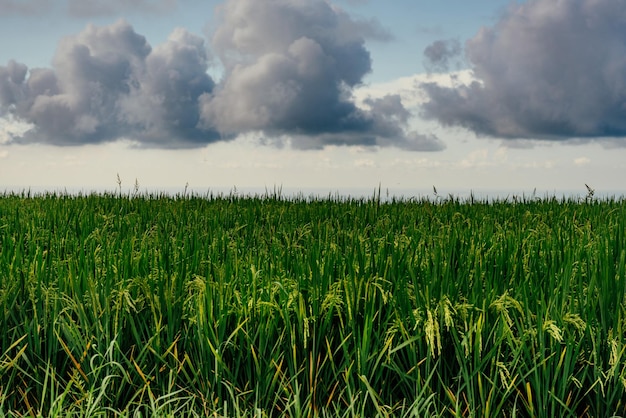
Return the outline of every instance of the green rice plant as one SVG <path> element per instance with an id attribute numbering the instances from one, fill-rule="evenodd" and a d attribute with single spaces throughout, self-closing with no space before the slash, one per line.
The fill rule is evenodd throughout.
<path id="1" fill-rule="evenodd" d="M 121 193 L 80 195 L 5 194 L 0 200 L 0 414 L 11 416 L 304 416 L 310 417 L 404 416 L 626 416 L 625 319 L 626 307 L 626 205 L 620 200 L 515 199 L 510 201 L 463 201 L 456 197 L 384 201 L 379 192 L 371 199 L 283 197 L 278 190 L 264 196 L 222 195 L 177 195 Z"/>

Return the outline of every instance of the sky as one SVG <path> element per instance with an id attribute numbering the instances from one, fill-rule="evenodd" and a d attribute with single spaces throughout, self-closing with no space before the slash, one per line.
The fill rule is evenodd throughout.
<path id="1" fill-rule="evenodd" d="M 0 0 L 0 189 L 99 192 L 119 189 L 144 191 L 273 190 L 279 188 L 290 192 L 357 194 L 380 188 L 402 196 L 449 193 L 586 195 L 586 184 L 599 192 L 620 196 L 626 192 L 626 3 L 621 0 L 390 0 Z"/>

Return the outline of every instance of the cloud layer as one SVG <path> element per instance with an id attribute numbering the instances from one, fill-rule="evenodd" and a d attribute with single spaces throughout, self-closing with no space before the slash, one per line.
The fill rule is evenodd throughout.
<path id="1" fill-rule="evenodd" d="M 449 87 L 428 83 L 423 85 L 429 99 L 423 107 L 423 115 L 445 125 L 466 127 L 479 135 L 507 138 L 532 138 L 556 140 L 575 138 L 626 137 L 626 2 L 613 0 L 531 0 L 525 3 L 513 4 L 493 28 L 484 28 L 465 45 L 466 57 L 472 68 L 476 81 L 468 85 Z M 429 51 L 435 64 L 447 59 L 450 50 L 434 44 Z"/>
<path id="2" fill-rule="evenodd" d="M 371 70 L 371 57 L 365 46 L 366 39 L 386 39 L 390 36 L 374 22 L 354 20 L 340 9 L 323 0 L 228 0 L 219 9 L 219 23 L 208 48 L 202 39 L 182 29 L 175 30 L 164 44 L 153 47 L 124 20 L 106 27 L 88 26 L 84 31 L 61 41 L 50 69 L 30 69 L 15 60 L 0 68 L 0 112 L 34 125 L 34 129 L 15 142 L 44 142 L 61 145 L 104 142 L 127 138 L 145 146 L 172 147 L 197 146 L 251 132 L 274 138 L 288 137 L 294 147 L 319 148 L 329 144 L 392 146 L 414 150 L 441 150 L 444 144 L 435 137 L 408 131 L 409 113 L 397 95 L 368 100 L 366 109 L 356 106 L 351 92 Z M 212 59 L 218 59 L 224 69 L 223 79 L 216 83 L 207 73 Z"/>

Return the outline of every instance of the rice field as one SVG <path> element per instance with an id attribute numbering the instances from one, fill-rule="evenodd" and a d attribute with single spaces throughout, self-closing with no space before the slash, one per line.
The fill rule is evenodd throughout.
<path id="1" fill-rule="evenodd" d="M 234 417 L 600 417 L 626 416 L 626 203 L 622 200 L 523 199 L 480 201 L 445 198 L 383 201 L 378 197 L 359 199 L 218 195 L 201 196 L 144 194 L 36 195 L 5 193 L 0 199 L 0 416 L 162 417 L 187 416 Z"/>

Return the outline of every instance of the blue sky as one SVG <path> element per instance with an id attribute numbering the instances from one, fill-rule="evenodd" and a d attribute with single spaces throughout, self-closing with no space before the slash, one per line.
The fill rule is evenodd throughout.
<path id="1" fill-rule="evenodd" d="M 532 193 L 585 193 L 584 183 L 612 193 L 623 194 L 626 86 L 626 6 L 609 0 L 533 1 L 516 3 L 505 0 L 462 1 L 300 0 L 146 0 L 142 1 L 0 0 L 0 188 L 95 191 L 116 189 L 118 173 L 129 189 L 136 179 L 142 189 L 221 189 L 260 190 L 280 186 L 288 190 L 344 191 L 371 190 L 379 185 L 399 194 L 428 193 L 435 184 L 440 192 Z"/>

